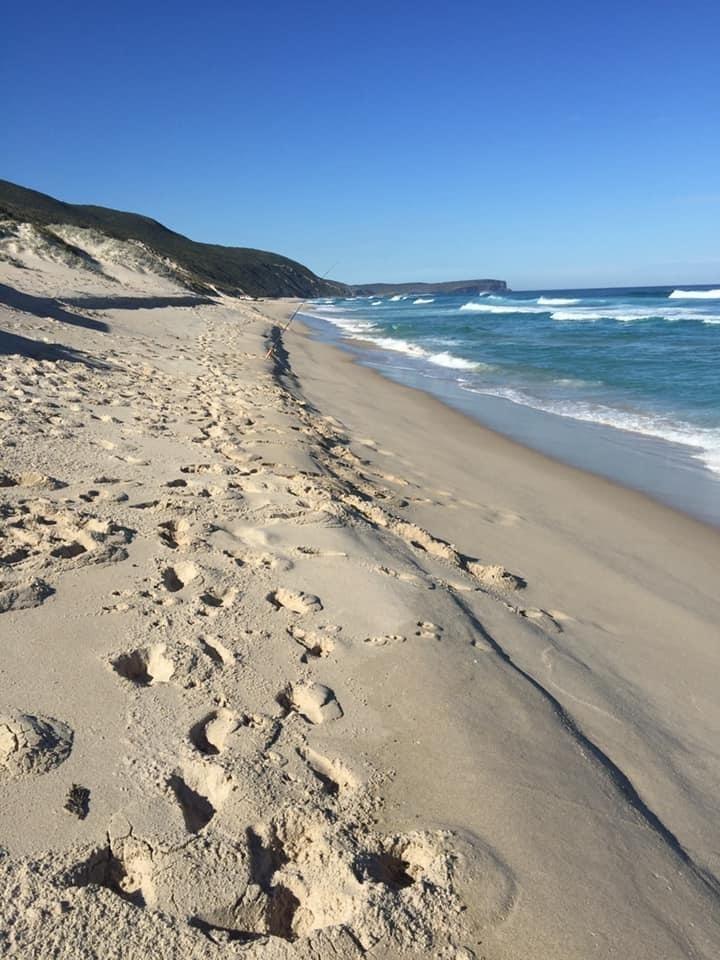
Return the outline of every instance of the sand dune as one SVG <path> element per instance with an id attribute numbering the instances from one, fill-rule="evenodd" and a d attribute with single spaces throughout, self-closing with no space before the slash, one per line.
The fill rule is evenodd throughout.
<path id="1" fill-rule="evenodd" d="M 717 607 L 709 571 L 720 556 L 715 534 L 622 490 L 598 499 L 596 481 L 521 451 L 428 400 L 384 382 L 292 332 L 269 361 L 265 351 L 289 305 L 193 298 L 134 260 L 115 279 L 46 256 L 19 266 L 20 247 L 0 269 L 0 562 L 0 878 L 3 952 L 22 958 L 266 957 L 609 958 L 716 958 L 720 946 L 716 789 L 718 704 L 713 696 Z"/>

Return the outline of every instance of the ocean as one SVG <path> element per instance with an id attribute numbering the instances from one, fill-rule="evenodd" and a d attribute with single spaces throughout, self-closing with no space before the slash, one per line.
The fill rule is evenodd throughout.
<path id="1" fill-rule="evenodd" d="M 472 297 L 431 295 L 317 300 L 305 310 L 304 317 L 314 332 L 353 351 L 361 360 L 400 382 L 432 392 L 485 424 L 543 452 L 637 488 L 705 520 L 720 524 L 720 289 L 707 287 L 656 287 L 509 292 Z"/>

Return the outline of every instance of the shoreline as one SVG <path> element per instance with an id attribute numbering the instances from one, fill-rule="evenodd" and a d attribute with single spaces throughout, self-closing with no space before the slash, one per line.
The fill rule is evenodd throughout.
<path id="1" fill-rule="evenodd" d="M 640 522 L 648 528 L 666 528 L 682 536 L 684 541 L 696 538 L 707 543 L 720 560 L 720 530 L 699 518 L 656 499 L 643 491 L 626 486 L 613 479 L 571 464 L 528 446 L 486 425 L 470 414 L 456 408 L 421 387 L 397 382 L 381 371 L 367 365 L 350 350 L 315 337 L 312 330 L 297 317 L 286 335 L 291 365 L 299 371 L 302 382 L 317 384 L 321 379 L 313 371 L 313 367 L 331 369 L 335 376 L 352 377 L 357 388 L 356 396 L 364 399 L 357 409 L 369 417 L 367 399 L 373 396 L 372 413 L 376 427 L 382 423 L 377 410 L 385 403 L 392 412 L 387 421 L 390 425 L 400 399 L 404 424 L 416 414 L 426 422 L 440 425 L 445 444 L 455 447 L 460 461 L 468 464 L 473 435 L 483 449 L 483 458 L 491 453 L 502 466 L 503 475 L 512 476 L 532 470 L 533 489 L 542 490 L 538 478 L 542 477 L 546 488 L 562 486 L 562 490 L 594 506 L 601 502 L 617 513 L 621 523 L 626 519 Z M 337 395 L 328 394 L 327 387 L 319 399 L 323 409 L 332 409 Z M 359 412 L 349 413 L 347 399 L 342 406 L 342 415 L 355 419 Z M 414 426 L 417 432 L 423 429 L 418 421 Z M 552 522 L 559 518 L 550 515 L 547 521 Z M 577 512 L 582 513 L 585 508 L 577 506 Z M 437 441 L 437 433 L 428 439 Z"/>
<path id="2" fill-rule="evenodd" d="M 619 768 L 632 771 L 633 787 L 664 819 L 676 805 L 684 806 L 683 823 L 672 826 L 685 850 L 694 845 L 688 837 L 702 821 L 685 805 L 690 795 L 699 810 L 716 804 L 708 795 L 701 801 L 699 763 L 714 762 L 713 732 L 720 717 L 710 678 L 718 668 L 715 638 L 720 616 L 714 573 L 720 568 L 720 535 L 715 528 L 632 489 L 555 460 L 491 430 L 423 390 L 401 385 L 356 361 L 346 350 L 325 343 L 299 328 L 287 338 L 290 360 L 306 395 L 320 409 L 338 419 L 363 448 L 363 459 L 374 469 L 399 471 L 402 476 L 417 477 L 427 492 L 427 503 L 412 508 L 412 519 L 469 554 L 495 557 L 527 583 L 522 592 L 523 615 L 539 628 L 536 638 L 510 639 L 504 628 L 503 650 L 524 673 L 542 685 Z M 366 447 L 362 438 L 369 434 L 376 442 Z"/>
<path id="3" fill-rule="evenodd" d="M 350 355 L 358 362 L 397 384 L 426 393 L 452 409 L 462 413 L 489 430 L 551 459 L 643 494 L 654 501 L 716 528 L 720 528 L 720 476 L 702 464 L 689 445 L 579 418 L 568 417 L 488 394 L 464 390 L 455 382 L 441 377 L 427 377 L 413 367 L 411 358 L 397 355 L 362 339 L 360 333 L 350 338 L 322 316 L 309 311 L 298 315 L 314 337 Z"/>

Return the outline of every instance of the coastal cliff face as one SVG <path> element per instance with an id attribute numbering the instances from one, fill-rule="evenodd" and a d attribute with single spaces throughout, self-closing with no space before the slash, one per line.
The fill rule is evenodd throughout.
<path id="1" fill-rule="evenodd" d="M 452 294 L 473 296 L 485 292 L 507 292 L 508 288 L 505 281 L 494 279 L 480 279 L 442 282 L 376 283 L 354 285 L 350 288 L 354 296 L 375 296 L 405 294 Z"/>
<path id="2" fill-rule="evenodd" d="M 0 258 L 22 262 L 22 251 L 44 258 L 103 273 L 103 257 L 98 257 L 98 251 L 118 262 L 144 261 L 147 269 L 175 280 L 180 286 L 201 293 L 257 297 L 314 297 L 347 295 L 347 285 L 319 278 L 304 265 L 275 253 L 242 247 L 231 247 L 196 242 L 143 215 L 96 206 L 69 204 L 44 194 L 0 179 Z"/>

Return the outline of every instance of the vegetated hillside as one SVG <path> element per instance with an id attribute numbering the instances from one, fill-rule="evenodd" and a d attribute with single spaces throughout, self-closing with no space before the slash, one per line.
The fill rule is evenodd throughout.
<path id="1" fill-rule="evenodd" d="M 480 279 L 432 283 L 428 282 L 400 283 L 375 283 L 352 285 L 352 294 L 356 296 L 378 296 L 404 294 L 453 294 L 473 296 L 483 292 L 506 292 L 508 288 L 505 281 L 494 279 Z"/>
<path id="2" fill-rule="evenodd" d="M 99 206 L 70 204 L 4 180 L 0 180 L 0 219 L 30 223 L 44 229 L 50 225 L 66 225 L 93 229 L 113 239 L 139 241 L 158 254 L 175 262 L 182 269 L 178 278 L 183 284 L 199 291 L 205 291 L 212 287 L 230 295 L 320 297 L 348 295 L 348 287 L 343 284 L 321 279 L 305 266 L 281 255 L 251 248 L 231 247 L 196 242 L 143 215 L 125 212 Z"/>

